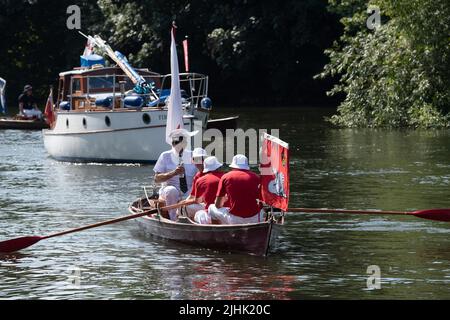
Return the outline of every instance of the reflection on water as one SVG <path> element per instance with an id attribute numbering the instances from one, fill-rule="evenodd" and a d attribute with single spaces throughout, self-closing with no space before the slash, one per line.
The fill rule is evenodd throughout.
<path id="1" fill-rule="evenodd" d="M 159 240 L 149 240 L 138 235 L 135 223 L 131 221 L 42 241 L 20 253 L 0 256 L 0 299 L 28 298 L 33 299 L 110 299 L 115 298 L 138 299 L 267 299 L 344 298 L 363 299 L 450 298 L 450 228 L 448 224 L 409 217 L 318 214 L 288 214 L 286 225 L 274 253 L 267 258 L 221 253 Z M 450 130 L 432 131 L 385 130 L 340 130 L 328 128 L 321 118 L 331 110 L 321 109 L 299 109 L 296 116 L 292 117 L 292 109 L 281 108 L 275 111 L 249 109 L 227 110 L 227 114 L 240 113 L 242 127 L 271 128 L 279 126 L 282 139 L 288 141 L 291 147 L 291 206 L 363 209 L 410 210 L 438 207 L 450 207 Z M 129 202 L 139 195 L 141 185 L 151 183 L 152 166 L 81 164 L 61 163 L 48 158 L 43 147 L 41 132 L 0 131 L 0 240 L 25 235 L 42 235 L 123 215 Z M 382 290 L 368 290 L 366 285 L 369 265 L 377 265 L 381 268 Z"/>

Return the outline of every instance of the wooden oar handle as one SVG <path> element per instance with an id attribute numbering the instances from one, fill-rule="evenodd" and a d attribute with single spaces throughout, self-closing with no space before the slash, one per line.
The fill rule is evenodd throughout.
<path id="1" fill-rule="evenodd" d="M 151 210 L 147 210 L 142 212 L 113 219 L 93 224 L 64 231 L 56 233 L 51 234 L 47 236 L 42 237 L 41 239 L 46 239 L 75 232 L 93 228 L 101 226 L 115 223 L 136 218 L 147 215 L 157 212 L 157 209 L 153 209 Z M 162 210 L 169 210 L 177 208 L 182 206 L 186 204 L 185 202 L 181 202 L 176 204 L 159 208 Z M 190 204 L 189 202 L 186 203 Z"/>
<path id="2" fill-rule="evenodd" d="M 398 211 L 392 211 L 370 210 L 353 210 L 341 209 L 311 208 L 289 208 L 288 207 L 287 212 L 293 212 L 316 213 L 331 213 L 354 214 L 378 214 L 401 215 L 407 215 L 414 214 L 410 212 Z"/>

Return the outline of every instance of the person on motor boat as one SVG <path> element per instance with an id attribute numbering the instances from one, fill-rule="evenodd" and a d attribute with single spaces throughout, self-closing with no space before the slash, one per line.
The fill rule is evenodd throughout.
<path id="1" fill-rule="evenodd" d="M 190 195 L 194 177 L 197 172 L 197 168 L 192 161 L 192 151 L 186 149 L 188 143 L 188 139 L 199 131 L 191 132 L 184 129 L 176 129 L 171 132 L 169 136 L 171 138 L 172 149 L 161 153 L 153 169 L 155 173 L 155 183 L 162 185 L 159 191 L 159 199 L 164 201 L 165 205 L 173 205 Z M 168 210 L 168 217 L 175 221 L 177 218 L 177 209 Z"/>
<path id="2" fill-rule="evenodd" d="M 260 176 L 250 170 L 247 156 L 240 154 L 234 156 L 230 165 L 231 171 L 223 175 L 220 180 L 216 196 L 215 203 L 209 206 L 208 211 L 211 219 L 220 221 L 223 224 L 234 224 L 257 223 L 262 221 L 262 209 L 258 201 L 260 197 L 260 185 L 261 183 Z M 229 201 L 229 206 L 225 206 L 225 201 Z"/>
<path id="3" fill-rule="evenodd" d="M 214 204 L 220 180 L 225 173 L 221 171 L 223 164 L 219 162 L 215 156 L 210 156 L 205 159 L 204 162 L 203 176 L 198 179 L 193 187 L 193 194 L 197 203 L 204 203 L 204 208 L 196 212 L 194 217 L 194 221 L 200 224 L 211 224 L 212 222 L 211 217 L 208 212 L 208 209 L 210 205 Z M 224 205 L 225 206 L 229 205 L 227 201 Z"/>
<path id="4" fill-rule="evenodd" d="M 37 104 L 32 92 L 32 86 L 30 85 L 26 85 L 25 84 L 23 93 L 18 97 L 19 107 L 19 114 L 27 118 L 36 118 L 41 119 L 42 117 L 42 112 L 38 109 Z"/>

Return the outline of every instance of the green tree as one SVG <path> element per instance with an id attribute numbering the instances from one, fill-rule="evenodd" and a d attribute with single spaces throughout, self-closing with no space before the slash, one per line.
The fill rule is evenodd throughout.
<path id="1" fill-rule="evenodd" d="M 70 0 L 36 0 L 32 1 L 22 0 L 0 0 L 0 37 L 1 41 L 0 54 L 0 76 L 7 81 L 7 98 L 10 109 L 17 106 L 17 97 L 22 91 L 25 84 L 32 84 L 34 89 L 34 95 L 38 98 L 41 108 L 47 97 L 50 85 L 56 85 L 59 72 L 71 69 L 79 64 L 79 59 L 86 41 L 74 30 L 67 29 L 66 22 L 68 15 L 66 11 L 68 6 L 75 3 Z M 99 12 L 95 1 L 84 0 L 75 2 L 81 9 L 81 16 L 82 28 L 93 24 L 91 20 Z"/>
<path id="2" fill-rule="evenodd" d="M 49 84 L 55 85 L 59 73 L 79 65 L 79 57 L 86 41 L 77 32 L 66 28 L 67 6 L 75 4 L 81 7 L 81 26 L 84 33 L 99 34 L 110 43 L 113 48 L 125 54 L 136 67 L 148 67 L 160 73 L 169 73 L 170 26 L 175 19 L 178 26 L 177 41 L 180 45 L 185 35 L 189 36 L 189 51 L 191 70 L 208 74 L 210 78 L 210 94 L 214 101 L 226 104 L 281 104 L 296 105 L 309 102 L 326 101 L 324 93 L 334 80 L 320 82 L 312 79 L 327 60 L 323 52 L 340 33 L 337 15 L 326 10 L 326 3 L 322 0 L 235 0 L 221 1 L 199 0 L 133 0 L 129 1 L 105 0 L 0 0 L 0 37 L 2 44 L 0 51 L 0 76 L 8 81 L 7 92 L 9 105 L 13 106 L 24 85 L 28 83 L 32 84 L 38 97 L 45 103 Z"/>
<path id="3" fill-rule="evenodd" d="M 187 0 L 137 0 L 124 2 L 112 0 L 98 0 L 99 5 L 104 16 L 99 27 L 112 46 L 123 51 L 135 65 L 148 66 L 159 72 L 169 72 L 169 29 L 174 19 L 179 27 L 177 34 L 178 43 L 188 34 L 190 41 L 190 58 L 193 71 L 208 73 L 211 77 L 210 85 L 213 97 L 225 102 L 258 104 L 265 103 L 280 103 L 293 105 L 319 97 L 323 94 L 325 85 L 312 79 L 325 62 L 326 57 L 321 53 L 339 33 L 336 16 L 327 12 L 325 2 L 321 0 L 300 1 L 296 0 L 271 1 L 265 0 L 233 0 L 229 1 Z"/>
<path id="4" fill-rule="evenodd" d="M 325 50 L 330 60 L 319 77 L 340 76 L 340 80 L 328 94 L 345 93 L 345 98 L 338 108 L 338 114 L 330 118 L 331 122 L 339 126 L 354 127 L 400 127 L 404 126 L 417 127 L 441 127 L 450 126 L 450 3 L 446 1 L 424 0 L 375 0 L 371 1 L 359 0 L 348 0 L 344 1 L 330 0 L 330 9 L 342 15 L 341 23 L 344 27 L 344 33 L 331 49 Z M 370 31 L 366 25 L 368 6 L 377 6 L 383 15 L 380 27 Z"/>

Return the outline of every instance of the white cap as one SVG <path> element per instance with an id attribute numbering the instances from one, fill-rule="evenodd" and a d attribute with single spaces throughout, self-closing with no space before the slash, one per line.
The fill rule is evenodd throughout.
<path id="1" fill-rule="evenodd" d="M 214 156 L 209 156 L 211 157 L 207 157 L 204 161 L 204 168 L 203 173 L 208 173 L 206 172 L 214 171 L 221 167 L 223 164 L 219 162 L 217 158 Z"/>
<path id="2" fill-rule="evenodd" d="M 244 155 L 240 154 L 238 154 L 233 157 L 232 162 L 229 167 L 233 168 L 238 169 L 250 170 L 248 163 L 248 158 Z"/>
<path id="3" fill-rule="evenodd" d="M 207 157 L 208 155 L 206 151 L 202 148 L 195 148 L 193 151 L 192 156 L 193 158 L 202 157 Z"/>
<path id="4" fill-rule="evenodd" d="M 182 128 L 183 129 L 178 129 L 172 130 L 170 134 L 169 133 L 169 138 L 171 138 L 173 140 L 181 136 L 188 137 L 186 138 L 191 137 L 195 135 L 199 132 L 198 130 L 191 132 L 187 131 L 186 129 Z"/>

